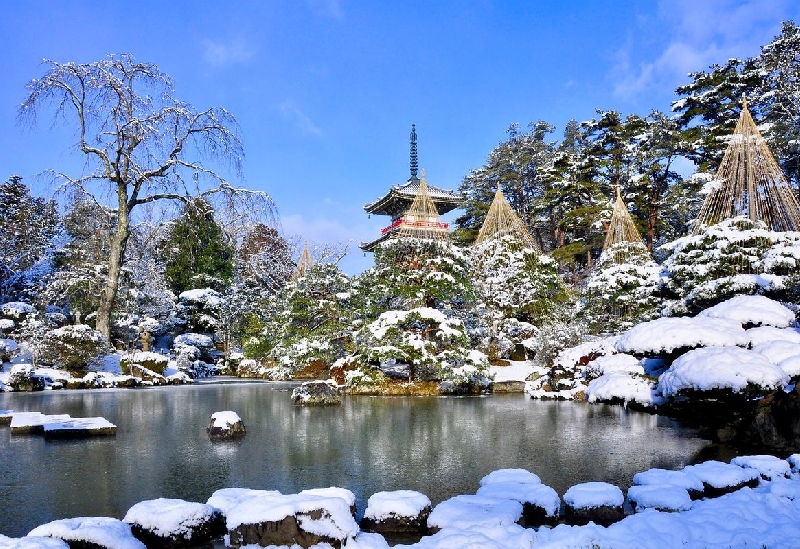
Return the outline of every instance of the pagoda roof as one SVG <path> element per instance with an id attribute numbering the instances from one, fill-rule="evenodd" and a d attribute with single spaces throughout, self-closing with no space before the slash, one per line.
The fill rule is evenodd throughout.
<path id="1" fill-rule="evenodd" d="M 395 217 L 403 214 L 420 191 L 421 180 L 413 176 L 405 183 L 392 186 L 384 196 L 371 203 L 365 204 L 364 208 L 369 214 L 388 215 Z M 427 184 L 427 193 L 436 205 L 438 213 L 441 215 L 460 207 L 465 203 L 465 196 L 460 193 Z"/>

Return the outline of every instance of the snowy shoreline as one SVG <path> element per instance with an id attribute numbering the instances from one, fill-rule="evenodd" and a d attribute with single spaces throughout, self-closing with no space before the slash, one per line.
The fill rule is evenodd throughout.
<path id="1" fill-rule="evenodd" d="M 800 453 L 784 460 L 768 455 L 737 457 L 730 463 L 710 461 L 673 471 L 653 469 L 637 474 L 626 498 L 616 486 L 593 482 L 576 485 L 560 497 L 533 473 L 520 469 L 497 470 L 482 478 L 476 495 L 458 495 L 430 508 L 430 501 L 422 494 L 408 491 L 384 492 L 372 496 L 363 516 L 371 525 L 399 517 L 424 518 L 418 542 L 394 547 L 441 549 L 466 546 L 488 548 L 572 547 L 576 548 L 613 547 L 797 547 L 800 543 Z M 57 520 L 35 528 L 24 538 L 10 538 L 0 535 L 0 548 L 29 549 L 67 547 L 64 542 L 89 542 L 108 549 L 156 547 L 165 539 L 180 540 L 184 547 L 200 546 L 223 538 L 227 547 L 296 546 L 324 548 L 387 549 L 392 536 L 369 532 L 355 521 L 355 495 L 347 489 L 330 487 L 286 495 L 276 491 L 229 488 L 216 491 L 205 504 L 162 498 L 140 502 L 132 507 L 121 520 L 105 517 L 83 517 Z M 622 508 L 624 501 L 625 514 L 607 526 L 570 521 L 568 509 Z M 273 524 L 285 528 L 288 520 L 296 530 L 293 541 L 272 543 L 245 541 Z M 525 524 L 522 508 L 529 504 L 545 511 L 539 524 Z M 559 524 L 546 523 L 554 517 Z"/>

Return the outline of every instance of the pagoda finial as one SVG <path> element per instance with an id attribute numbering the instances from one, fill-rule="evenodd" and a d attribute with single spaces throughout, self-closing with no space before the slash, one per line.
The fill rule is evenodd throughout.
<path id="1" fill-rule="evenodd" d="M 417 179 L 418 168 L 417 145 L 417 137 L 415 129 L 415 124 L 412 124 L 412 127 L 410 137 L 410 167 L 411 179 Z"/>

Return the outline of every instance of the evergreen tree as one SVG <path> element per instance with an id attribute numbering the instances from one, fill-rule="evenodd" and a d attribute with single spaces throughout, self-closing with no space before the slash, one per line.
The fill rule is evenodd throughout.
<path id="1" fill-rule="evenodd" d="M 0 303 L 19 300 L 23 286 L 36 281 L 26 281 L 27 275 L 35 265 L 46 258 L 47 254 L 58 231 L 59 218 L 55 202 L 31 196 L 30 191 L 19 176 L 12 176 L 0 186 Z"/>
<path id="2" fill-rule="evenodd" d="M 197 198 L 186 203 L 180 217 L 172 223 L 162 244 L 163 255 L 166 268 L 166 277 L 172 290 L 177 294 L 190 289 L 209 287 L 219 291 L 229 283 L 233 270 L 233 247 L 214 217 L 214 209 L 204 198 Z"/>

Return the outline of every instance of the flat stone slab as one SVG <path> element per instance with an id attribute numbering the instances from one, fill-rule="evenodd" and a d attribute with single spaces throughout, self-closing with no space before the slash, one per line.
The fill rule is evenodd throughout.
<path id="1" fill-rule="evenodd" d="M 13 410 L 0 410 L 0 425 L 10 425 L 13 413 L 14 413 Z"/>
<path id="2" fill-rule="evenodd" d="M 61 421 L 54 421 L 45 423 L 43 427 L 44 435 L 45 439 L 57 439 L 82 438 L 96 436 L 115 436 L 117 427 L 102 417 L 91 417 L 87 418 L 71 418 Z"/>
<path id="3" fill-rule="evenodd" d="M 20 412 L 12 414 L 10 425 L 11 435 L 40 434 L 44 434 L 44 427 L 45 423 L 63 421 L 71 418 L 68 414 L 54 415 L 46 415 L 39 412 Z"/>

